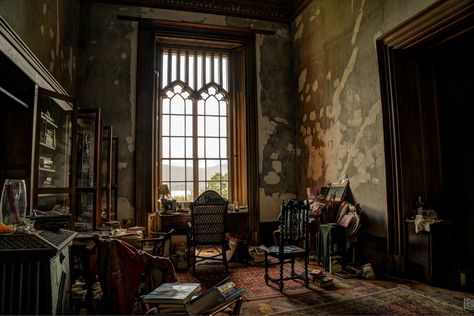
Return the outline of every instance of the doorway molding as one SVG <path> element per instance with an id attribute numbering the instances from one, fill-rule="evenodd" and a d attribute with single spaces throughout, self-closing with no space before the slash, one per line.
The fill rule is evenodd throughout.
<path id="1" fill-rule="evenodd" d="M 442 188 L 439 136 L 436 113 L 436 89 L 430 76 L 421 65 L 421 61 L 414 56 L 451 41 L 474 29 L 474 2 L 470 0 L 450 0 L 446 1 L 438 1 L 421 12 L 393 29 L 377 40 L 377 48 L 381 89 L 381 97 L 383 120 L 386 174 L 387 208 L 387 253 L 389 261 L 388 271 L 404 273 L 404 259 L 406 247 L 405 219 L 411 215 L 416 195 L 436 199 Z M 427 103 L 431 106 L 428 111 Z M 425 92 L 431 90 L 431 94 Z"/>

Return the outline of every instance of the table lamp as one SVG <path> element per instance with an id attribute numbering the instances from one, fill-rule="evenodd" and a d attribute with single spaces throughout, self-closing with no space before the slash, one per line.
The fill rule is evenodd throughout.
<path id="1" fill-rule="evenodd" d="M 170 193 L 168 185 L 164 184 L 163 184 L 159 186 L 159 193 L 161 196 L 161 200 L 160 198 L 162 208 L 163 210 L 165 209 L 164 205 L 165 201 L 166 203 L 167 197 Z"/>

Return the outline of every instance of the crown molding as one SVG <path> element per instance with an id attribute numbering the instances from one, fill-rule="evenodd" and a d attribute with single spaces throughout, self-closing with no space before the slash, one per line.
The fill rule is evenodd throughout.
<path id="1" fill-rule="evenodd" d="M 246 18 L 270 21 L 282 23 L 290 23 L 298 13 L 299 14 L 312 0 L 81 0 L 84 2 L 95 2 L 118 5 L 150 7 L 156 8 L 197 12 L 222 15 L 234 16 Z"/>

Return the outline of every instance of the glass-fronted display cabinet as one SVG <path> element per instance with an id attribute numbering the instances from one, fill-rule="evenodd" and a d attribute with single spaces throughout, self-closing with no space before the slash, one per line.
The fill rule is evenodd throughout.
<path id="1" fill-rule="evenodd" d="M 112 173 L 111 184 L 112 182 L 111 191 L 111 220 L 117 220 L 118 204 L 118 189 L 119 185 L 118 178 L 118 157 L 119 141 L 118 137 L 113 136 L 112 141 L 112 154 L 111 169 Z"/>
<path id="2" fill-rule="evenodd" d="M 113 135 L 112 137 L 113 130 L 112 126 L 103 126 L 102 131 L 102 147 L 101 180 L 102 195 L 101 200 L 101 220 L 105 222 L 112 220 L 112 189 L 111 191 L 112 185 L 112 143 Z"/>
<path id="3" fill-rule="evenodd" d="M 42 212 L 47 212 L 58 215 L 74 215 L 75 199 L 75 161 L 76 154 L 75 145 L 75 123 L 77 112 L 77 104 L 75 99 L 38 87 L 38 99 L 36 115 L 35 160 L 33 182 L 33 208 Z"/>
<path id="4" fill-rule="evenodd" d="M 77 140 L 76 183 L 77 203 L 75 221 L 75 229 L 78 231 L 89 231 L 101 226 L 100 220 L 99 201 L 100 201 L 99 182 L 100 142 L 100 130 L 101 120 L 100 109 L 91 109 L 79 110 L 77 118 Z"/>

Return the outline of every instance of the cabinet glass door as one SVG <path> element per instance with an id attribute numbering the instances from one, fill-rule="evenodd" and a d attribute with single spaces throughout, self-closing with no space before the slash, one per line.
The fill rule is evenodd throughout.
<path id="1" fill-rule="evenodd" d="M 86 109 L 78 111 L 76 131 L 77 135 L 76 172 L 77 194 L 77 214 L 75 224 L 76 231 L 88 231 L 100 226 L 99 199 L 98 190 L 99 184 L 100 134 L 100 109 L 96 108 L 94 109 Z"/>
<path id="2" fill-rule="evenodd" d="M 111 220 L 117 220 L 118 195 L 118 144 L 119 142 L 118 137 L 112 137 L 112 154 L 111 156 L 112 160 L 111 164 L 112 168 L 112 176 L 111 181 L 112 185 L 111 190 Z"/>
<path id="3" fill-rule="evenodd" d="M 73 172 L 75 165 L 75 127 L 73 123 L 76 119 L 77 109 L 76 100 L 49 90 L 38 88 L 38 93 L 36 119 L 35 175 L 33 178 L 33 208 L 46 212 L 51 211 L 55 211 L 67 215 L 72 214 L 74 205 L 73 201 L 74 197 L 73 190 L 75 187 L 75 173 Z"/>
<path id="4" fill-rule="evenodd" d="M 102 133 L 103 133 L 102 140 L 102 157 L 101 174 L 102 196 L 102 220 L 105 222 L 111 220 L 111 208 L 112 194 L 111 190 L 112 184 L 112 174 L 111 170 L 112 158 L 112 133 L 113 131 L 112 126 L 104 126 Z"/>

